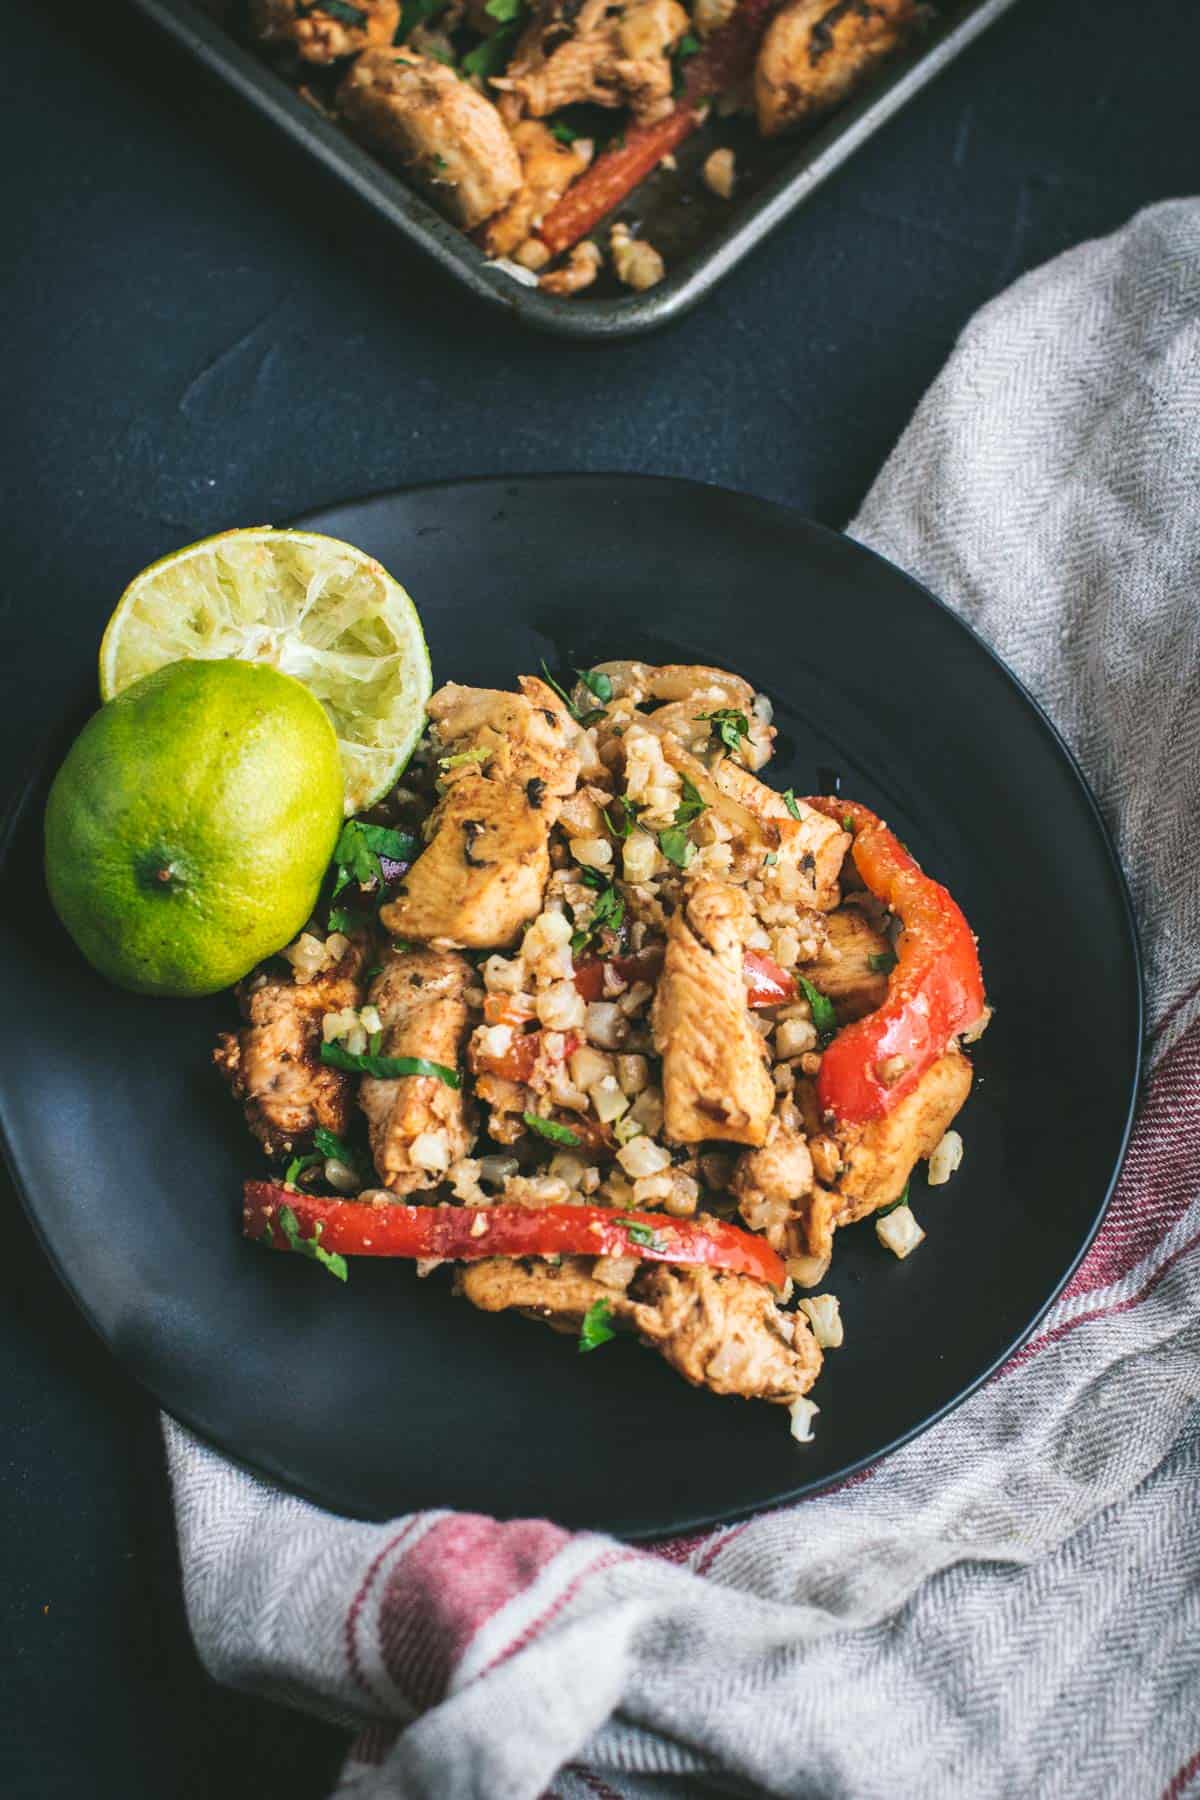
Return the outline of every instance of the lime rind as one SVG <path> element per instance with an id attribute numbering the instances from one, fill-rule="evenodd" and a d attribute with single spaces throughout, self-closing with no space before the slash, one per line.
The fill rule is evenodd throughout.
<path id="1" fill-rule="evenodd" d="M 422 733 L 432 680 L 428 651 L 416 608 L 406 591 L 374 558 L 339 540 L 304 531 L 258 527 L 224 533 L 171 554 L 138 575 L 126 590 L 106 630 L 100 653 L 100 692 L 106 701 L 152 670 L 174 661 L 237 659 L 268 664 L 303 682 L 326 709 L 338 739 L 345 784 L 346 814 L 369 807 L 395 784 Z"/>

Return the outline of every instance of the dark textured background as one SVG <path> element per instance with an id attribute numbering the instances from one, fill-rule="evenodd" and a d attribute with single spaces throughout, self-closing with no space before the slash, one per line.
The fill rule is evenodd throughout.
<path id="1" fill-rule="evenodd" d="M 121 5 L 48 0 L 5 10 L 0 95 L 4 238 L 0 405 L 5 431 L 0 719 L 6 790 L 15 784 L 32 739 L 59 718 L 91 665 L 101 628 L 126 578 L 162 551 L 219 526 L 282 519 L 325 500 L 438 477 L 553 469 L 630 469 L 687 475 L 779 497 L 834 525 L 846 519 L 969 315 L 1018 274 L 1079 239 L 1116 228 L 1136 207 L 1200 187 L 1195 91 L 1200 11 L 1190 0 L 1024 0 L 689 319 L 669 333 L 618 348 L 586 349 L 522 335 L 475 310 Z M 211 1686 L 186 1635 L 154 1406 L 110 1364 L 59 1290 L 6 1186 L 0 1282 L 0 1586 L 6 1613 L 0 1704 L 0 1791 L 14 1800 L 316 1799 L 326 1792 L 342 1748 L 339 1733 Z"/>

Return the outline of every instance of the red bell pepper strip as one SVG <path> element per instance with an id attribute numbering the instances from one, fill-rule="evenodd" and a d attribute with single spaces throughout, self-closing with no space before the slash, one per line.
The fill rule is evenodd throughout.
<path id="1" fill-rule="evenodd" d="M 704 1266 L 747 1275 L 778 1289 L 784 1287 L 787 1273 L 779 1256 L 762 1238 L 713 1218 L 686 1221 L 648 1213 L 620 1213 L 598 1206 L 556 1205 L 539 1209 L 504 1202 L 488 1208 L 413 1205 L 313 1198 L 272 1182 L 249 1181 L 244 1184 L 243 1235 L 282 1250 L 289 1247 L 283 1231 L 274 1222 L 282 1208 L 291 1208 L 301 1238 L 311 1238 L 319 1225 L 321 1249 L 344 1255 L 469 1261 L 498 1256 L 604 1255 L 691 1266 Z"/>
<path id="2" fill-rule="evenodd" d="M 676 109 L 654 124 L 632 126 L 625 132 L 622 144 L 603 151 L 546 215 L 537 234 L 555 257 L 585 236 L 703 121 L 702 101 L 734 86 L 750 74 L 765 28 L 782 0 L 741 0 L 731 18 L 685 66 L 683 91 Z"/>
<path id="3" fill-rule="evenodd" d="M 554 257 L 583 238 L 701 123 L 701 116 L 692 106 L 681 104 L 663 119 L 652 124 L 630 126 L 619 146 L 603 151 L 546 215 L 537 234 Z"/>
<path id="4" fill-rule="evenodd" d="M 747 948 L 743 956 L 743 972 L 746 979 L 748 1004 L 752 1009 L 782 1004 L 795 998 L 797 990 L 794 978 L 763 952 Z"/>
<path id="5" fill-rule="evenodd" d="M 946 1051 L 954 1038 L 981 1020 L 986 1002 L 976 942 L 964 916 L 947 890 L 924 873 L 895 835 L 865 806 L 836 797 L 814 797 L 807 803 L 854 830 L 851 856 L 864 883 L 901 921 L 896 965 L 889 976 L 886 996 L 880 1008 L 838 1032 L 824 1053 L 817 1081 L 817 1099 L 822 1110 L 841 1124 L 859 1124 L 885 1115 L 916 1086 L 924 1072 Z"/>
<path id="6" fill-rule="evenodd" d="M 663 947 L 657 947 L 628 956 L 616 956 L 606 961 L 630 987 L 638 982 L 655 982 L 661 969 L 664 953 Z M 575 964 L 574 985 L 585 1000 L 591 1002 L 603 999 L 603 979 L 606 960 L 596 957 L 586 957 Z"/>

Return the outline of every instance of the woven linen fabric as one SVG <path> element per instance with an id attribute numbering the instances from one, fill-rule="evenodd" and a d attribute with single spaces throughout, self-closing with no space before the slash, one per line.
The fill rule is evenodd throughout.
<path id="1" fill-rule="evenodd" d="M 639 1549 L 547 1524 L 431 1512 L 375 1526 L 341 1520 L 245 1474 L 167 1420 L 188 1613 L 202 1658 L 216 1677 L 357 1729 L 338 1795 L 502 1800 L 735 1793 L 806 1796 L 1181 1800 L 1200 1791 L 1200 820 L 1200 201 L 1173 201 L 1143 212 L 1114 237 L 1080 246 L 1020 281 L 971 321 L 851 529 L 942 595 L 1010 662 L 1064 731 L 1092 783 L 1130 875 L 1146 951 L 1151 1028 L 1145 1096 L 1117 1196 L 1093 1249 L 1030 1341 L 995 1378 L 935 1428 L 840 1488 L 696 1538 Z"/>

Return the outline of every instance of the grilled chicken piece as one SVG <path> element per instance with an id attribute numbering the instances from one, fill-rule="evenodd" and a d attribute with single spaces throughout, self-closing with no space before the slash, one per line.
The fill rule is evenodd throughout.
<path id="1" fill-rule="evenodd" d="M 490 220 L 483 241 L 490 257 L 511 256 L 539 225 L 543 217 L 591 162 L 592 143 L 582 138 L 568 145 L 558 141 L 548 127 L 531 118 L 514 125 L 511 135 L 521 160 L 522 187 L 506 208 Z"/>
<path id="2" fill-rule="evenodd" d="M 430 821 L 430 841 L 391 903 L 380 910 L 384 926 L 396 935 L 444 947 L 503 948 L 515 943 L 523 926 L 539 912 L 549 872 L 549 835 L 563 797 L 572 791 L 578 776 L 577 727 L 552 691 L 534 678 L 522 677 L 520 695 L 448 685 L 432 697 L 429 710 L 436 734 L 449 759 L 466 758 L 444 773 L 444 795 Z"/>
<path id="3" fill-rule="evenodd" d="M 492 84 L 503 92 L 502 108 L 512 121 L 524 114 L 539 118 L 573 103 L 589 102 L 606 107 L 630 107 L 637 122 L 645 124 L 668 113 L 673 103 L 671 49 L 689 28 L 688 14 L 676 0 L 582 0 L 548 0 L 522 35 L 504 77 Z"/>
<path id="4" fill-rule="evenodd" d="M 840 1025 L 850 1023 L 877 1009 L 886 997 L 888 968 L 894 954 L 888 938 L 873 926 L 857 906 L 844 906 L 828 914 L 825 919 L 827 945 L 820 958 L 804 971 L 813 984 L 833 1002 Z M 872 958 L 885 966 L 872 968 Z"/>
<path id="5" fill-rule="evenodd" d="M 629 1305 L 625 1293 L 600 1283 L 592 1276 L 593 1259 L 569 1256 L 554 1264 L 538 1258 L 496 1258 L 458 1265 L 455 1271 L 455 1290 L 482 1311 L 497 1312 L 513 1309 L 562 1331 L 578 1335 L 588 1309 L 602 1299 L 611 1303 L 614 1319 L 629 1318 Z"/>
<path id="6" fill-rule="evenodd" d="M 523 926 L 538 913 L 550 869 L 548 824 L 543 812 L 532 805 L 521 787 L 472 773 L 455 782 L 432 816 L 434 838 L 405 877 L 396 897 L 380 911 L 385 928 L 398 936 L 445 947 L 500 948 L 514 944 Z"/>
<path id="7" fill-rule="evenodd" d="M 538 787 L 550 796 L 563 798 L 573 792 L 579 775 L 578 728 L 558 695 L 537 677 L 519 677 L 520 693 L 469 687 L 452 682 L 444 685 L 430 698 L 428 713 L 443 752 L 448 756 L 480 753 L 474 767 L 486 770 L 488 778 L 535 785 L 531 800 L 538 799 Z M 447 781 L 462 778 L 453 768 L 447 772 Z"/>
<path id="8" fill-rule="evenodd" d="M 754 77 L 754 96 L 759 130 L 765 137 L 776 136 L 795 126 L 811 122 L 840 103 L 869 70 L 904 43 L 919 15 L 918 0 L 793 0 L 771 21 L 759 50 Z"/>
<path id="9" fill-rule="evenodd" d="M 608 1303 L 611 1323 L 632 1329 L 691 1383 L 714 1392 L 787 1404 L 809 1391 L 821 1367 L 822 1356 L 803 1316 L 781 1312 L 767 1286 L 749 1277 L 699 1268 L 675 1268 L 659 1264 L 641 1265 L 625 1290 L 597 1280 L 588 1258 L 568 1257 L 556 1266 L 537 1259 L 489 1259 L 457 1268 L 456 1290 L 485 1312 L 515 1309 L 562 1330 L 577 1333 L 590 1306 L 601 1300 Z"/>
<path id="10" fill-rule="evenodd" d="M 808 1245 L 800 1218 L 801 1205 L 812 1192 L 814 1184 L 813 1165 L 801 1121 L 790 1099 L 779 1102 L 763 1147 L 744 1151 L 738 1159 L 729 1188 L 737 1198 L 741 1217 L 749 1228 L 763 1234 L 772 1247 L 785 1257 L 803 1253 Z"/>
<path id="11" fill-rule="evenodd" d="M 763 1145 L 775 1100 L 765 1045 L 750 1016 L 742 972 L 744 946 L 755 922 L 744 891 L 714 878 L 700 878 L 691 885 L 669 924 L 663 969 L 653 1003 L 652 1026 L 656 1050 L 662 1055 L 666 1136 L 680 1144 L 722 1139 L 753 1145 Z"/>
<path id="12" fill-rule="evenodd" d="M 365 941 L 354 939 L 336 966 L 301 985 L 289 976 L 258 972 L 239 984 L 237 994 L 245 1025 L 239 1032 L 220 1035 L 213 1061 L 227 1078 L 235 1098 L 242 1100 L 247 1124 L 269 1156 L 288 1155 L 311 1140 L 312 1131 L 319 1125 L 341 1136 L 351 1115 L 351 1079 L 319 1062 L 323 1014 L 362 1004 L 362 971 L 366 958 Z"/>
<path id="13" fill-rule="evenodd" d="M 792 811 L 783 796 L 727 757 L 715 765 L 711 776 L 721 792 L 778 832 L 778 862 L 763 873 L 768 886 L 786 879 L 780 871 L 795 871 L 788 883 L 788 896 L 799 904 L 826 913 L 840 902 L 840 870 L 853 839 L 832 818 L 794 797 Z"/>
<path id="14" fill-rule="evenodd" d="M 369 49 L 391 44 L 401 16 L 401 0 L 355 0 L 354 7 L 310 5 L 301 0 L 250 0 L 249 19 L 252 35 L 265 46 L 287 46 L 307 62 L 322 66 Z"/>
<path id="15" fill-rule="evenodd" d="M 408 1076 L 394 1079 L 363 1077 L 358 1100 L 367 1119 L 373 1159 L 381 1182 L 395 1195 L 437 1186 L 447 1167 L 467 1154 L 471 1139 L 464 1094 L 434 1076 Z M 416 949 L 400 952 L 392 950 L 370 986 L 369 1000 L 379 1011 L 384 1033 L 381 1053 L 387 1056 L 418 1057 L 456 1070 L 469 1022 L 465 994 L 474 974 L 466 960 L 450 951 Z M 433 1164 L 413 1161 L 412 1150 L 418 1139 L 428 1137 L 424 1150 Z"/>
<path id="16" fill-rule="evenodd" d="M 973 1077 L 969 1059 L 954 1049 L 935 1062 L 890 1113 L 863 1126 L 838 1128 L 832 1133 L 821 1132 L 811 1085 L 799 1083 L 796 1096 L 807 1107 L 810 1151 L 820 1182 L 800 1205 L 801 1234 L 808 1256 L 826 1261 L 832 1251 L 833 1231 L 897 1200 L 918 1160 L 928 1159 L 968 1097 Z M 789 1272 L 799 1279 L 799 1272 L 789 1263 Z"/>
<path id="17" fill-rule="evenodd" d="M 338 87 L 337 104 L 350 132 L 423 187 L 437 206 L 464 229 L 474 228 L 509 203 L 521 185 L 521 163 L 506 127 L 492 103 L 440 61 L 401 50 L 370 50 L 357 58 Z"/>
<path id="18" fill-rule="evenodd" d="M 914 1089 L 881 1119 L 872 1121 L 858 1132 L 839 1133 L 844 1164 L 836 1186 L 848 1205 L 844 1221 L 858 1218 L 898 1198 L 917 1160 L 928 1158 L 968 1098 L 972 1082 L 972 1066 L 967 1057 L 955 1050 L 946 1053 L 926 1071 Z"/>
<path id="19" fill-rule="evenodd" d="M 821 1369 L 822 1355 L 803 1315 L 780 1311 L 768 1287 L 750 1277 L 702 1268 L 673 1268 L 656 1264 L 646 1268 L 635 1285 L 638 1301 L 632 1320 L 642 1340 L 653 1346 L 691 1385 L 707 1387 L 711 1392 L 788 1404 L 809 1391 Z"/>

